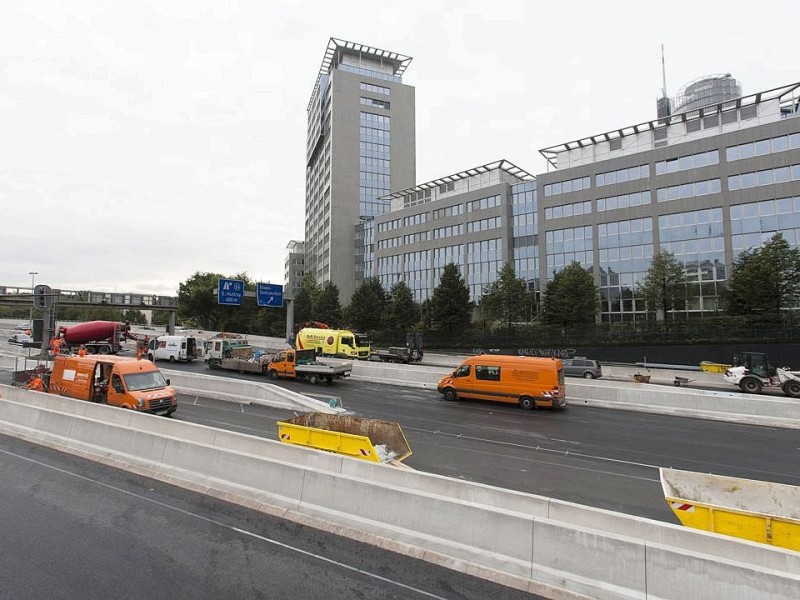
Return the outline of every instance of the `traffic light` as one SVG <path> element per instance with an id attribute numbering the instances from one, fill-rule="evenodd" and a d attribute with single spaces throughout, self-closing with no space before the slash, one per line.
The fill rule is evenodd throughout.
<path id="1" fill-rule="evenodd" d="M 35 285 L 33 294 L 34 298 L 34 306 L 37 308 L 48 308 L 50 301 L 50 290 L 49 286 L 43 285 Z"/>

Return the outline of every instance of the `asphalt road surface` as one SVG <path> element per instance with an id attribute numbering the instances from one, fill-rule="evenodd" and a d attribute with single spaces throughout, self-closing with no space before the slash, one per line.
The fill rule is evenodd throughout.
<path id="1" fill-rule="evenodd" d="M 268 599 L 336 600 L 529 599 L 535 596 L 357 542 L 243 508 L 13 438 L 0 436 L 0 541 L 0 600 L 67 599 L 97 600 Z"/>
<path id="2" fill-rule="evenodd" d="M 794 430 L 576 406 L 560 411 L 524 411 L 513 405 L 471 401 L 445 402 L 436 391 L 403 388 L 355 380 L 345 380 L 319 386 L 285 380 L 277 385 L 303 393 L 331 394 L 341 397 L 345 407 L 361 416 L 400 422 L 414 454 L 404 462 L 415 469 L 669 522 L 678 523 L 665 502 L 659 480 L 659 466 L 800 485 L 800 450 Z M 260 406 L 240 405 L 203 398 L 181 396 L 175 418 L 270 438 L 277 439 L 276 421 L 293 415 L 288 411 Z M 230 377 L 267 381 L 261 376 L 213 371 Z M 206 373 L 201 363 L 180 367 Z"/>

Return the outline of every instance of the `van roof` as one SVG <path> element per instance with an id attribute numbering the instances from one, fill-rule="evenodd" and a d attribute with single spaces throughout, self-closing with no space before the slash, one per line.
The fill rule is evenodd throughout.
<path id="1" fill-rule="evenodd" d="M 146 371 L 157 370 L 157 367 L 150 361 L 145 358 L 138 359 L 134 357 L 129 357 L 113 355 L 104 355 L 96 354 L 83 356 L 61 355 L 56 356 L 54 360 L 76 361 L 82 364 L 93 365 L 98 362 L 109 363 L 118 365 L 121 371 L 128 372 L 139 370 L 145 370 L 140 367 L 149 366 Z"/>

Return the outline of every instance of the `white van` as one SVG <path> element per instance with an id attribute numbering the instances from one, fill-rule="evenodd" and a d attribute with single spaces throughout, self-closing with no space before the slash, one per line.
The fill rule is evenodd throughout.
<path id="1" fill-rule="evenodd" d="M 197 345 L 195 337 L 163 335 L 151 340 L 148 346 L 148 359 L 152 361 L 159 360 L 168 360 L 172 362 L 180 361 L 185 362 L 191 361 L 197 357 Z"/>

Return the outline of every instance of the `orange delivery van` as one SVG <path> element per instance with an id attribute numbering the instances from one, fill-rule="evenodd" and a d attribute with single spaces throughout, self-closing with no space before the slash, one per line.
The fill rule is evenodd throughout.
<path id="1" fill-rule="evenodd" d="M 175 392 L 158 368 L 150 360 L 108 355 L 90 355 L 84 356 L 58 355 L 54 358 L 52 372 L 49 379 L 48 391 L 53 394 L 145 412 L 161 415 L 171 415 L 177 408 L 177 398 Z"/>
<path id="2" fill-rule="evenodd" d="M 441 378 L 436 389 L 447 399 L 451 401 L 461 398 L 468 398 L 518 404 L 521 408 L 528 409 L 547 407 L 553 408 L 567 406 L 562 360 L 558 359 L 522 356 L 480 354 L 468 358 L 452 373 Z"/>

